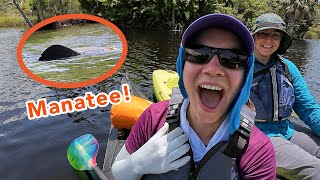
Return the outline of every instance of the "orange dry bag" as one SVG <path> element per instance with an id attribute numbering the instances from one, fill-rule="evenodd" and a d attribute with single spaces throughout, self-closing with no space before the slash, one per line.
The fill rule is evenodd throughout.
<path id="1" fill-rule="evenodd" d="M 134 124 L 138 119 L 140 116 L 144 111 L 146 109 L 153 103 L 149 101 L 139 97 L 131 95 L 131 100 L 130 102 L 126 102 L 122 101 L 121 103 L 116 105 L 112 105 L 110 113 L 111 118 L 111 122 L 113 126 L 119 129 L 131 129 Z"/>

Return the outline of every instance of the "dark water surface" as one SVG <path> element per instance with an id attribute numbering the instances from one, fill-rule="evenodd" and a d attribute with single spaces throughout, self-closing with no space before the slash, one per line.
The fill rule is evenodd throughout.
<path id="1" fill-rule="evenodd" d="M 95 95 L 102 91 L 107 93 L 119 88 L 120 79 L 125 68 L 129 73 L 129 77 L 138 84 L 150 100 L 153 96 L 152 83 L 151 79 L 153 70 L 158 69 L 175 69 L 175 61 L 178 51 L 181 35 L 170 32 L 141 31 L 127 30 L 123 31 L 127 38 L 129 49 L 127 59 L 123 67 L 115 74 L 110 78 L 98 84 L 87 87 L 75 89 L 57 89 L 45 86 L 29 78 L 20 68 L 17 62 L 16 55 L 16 48 L 19 41 L 23 34 L 23 29 L 0 29 L 0 106 L 0 179 L 77 179 L 78 177 L 72 167 L 69 165 L 66 154 L 68 146 L 72 140 L 84 134 L 89 133 L 95 136 L 99 142 L 100 146 L 97 161 L 98 165 L 102 167 L 103 161 L 108 135 L 110 123 L 109 112 L 110 107 L 100 108 L 51 117 L 43 118 L 31 121 L 27 119 L 25 104 L 26 100 L 36 100 L 42 98 L 46 98 L 47 102 L 69 98 L 73 99 L 78 96 L 82 96 L 87 92 L 91 92 Z M 294 42 L 293 46 L 287 56 L 294 61 L 302 72 L 314 96 L 320 103 L 320 82 L 318 78 L 320 75 L 320 40 L 304 40 Z"/>

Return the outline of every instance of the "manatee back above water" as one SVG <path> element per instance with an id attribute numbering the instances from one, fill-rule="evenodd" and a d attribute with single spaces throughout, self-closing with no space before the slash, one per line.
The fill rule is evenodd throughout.
<path id="1" fill-rule="evenodd" d="M 79 53 L 71 49 L 61 45 L 53 45 L 49 47 L 42 53 L 40 59 L 39 57 L 39 61 L 46 61 L 62 59 L 74 56 L 80 55 Z"/>

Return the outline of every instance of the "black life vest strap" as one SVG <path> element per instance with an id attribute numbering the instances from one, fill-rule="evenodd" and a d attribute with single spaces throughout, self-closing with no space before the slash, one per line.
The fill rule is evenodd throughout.
<path id="1" fill-rule="evenodd" d="M 235 158 L 242 152 L 246 144 L 246 143 L 250 136 L 255 120 L 256 112 L 246 105 L 244 105 L 241 110 L 240 115 L 240 127 L 232 134 L 227 146 L 224 152 L 224 154 L 228 156 L 228 157 Z"/>
<path id="2" fill-rule="evenodd" d="M 268 72 L 269 72 L 269 67 L 263 69 L 259 71 L 258 71 L 253 74 L 253 79 Z"/>
<path id="3" fill-rule="evenodd" d="M 197 179 L 197 177 L 199 172 L 213 156 L 228 142 L 226 141 L 221 141 L 212 147 L 204 156 L 199 163 L 198 167 L 197 165 L 196 167 L 194 162 L 193 155 L 191 148 L 190 147 L 189 153 L 190 158 L 191 156 L 191 169 L 189 175 L 189 180 L 193 180 Z"/>
<path id="4" fill-rule="evenodd" d="M 169 131 L 171 131 L 177 127 L 179 126 L 180 118 L 180 111 L 183 100 L 183 97 L 178 87 L 172 89 L 172 94 L 171 99 L 169 102 L 168 109 L 166 117 L 166 122 L 168 122 L 169 126 Z"/>
<path id="5" fill-rule="evenodd" d="M 195 165 L 194 159 L 193 156 L 193 152 L 191 148 L 190 149 L 188 153 L 188 155 L 192 158 L 190 159 L 191 165 L 189 175 L 189 176 L 188 180 L 193 180 L 197 179 L 197 177 L 199 170 Z"/>
<path id="6" fill-rule="evenodd" d="M 255 112 L 251 110 L 248 106 L 244 105 L 241 110 L 240 125 L 239 129 L 232 134 L 228 142 L 224 141 L 220 142 L 211 148 L 205 155 L 201 160 L 198 167 L 196 167 L 194 162 L 192 149 L 190 148 L 189 152 L 188 152 L 191 158 L 191 169 L 189 179 L 193 179 L 197 177 L 197 174 L 200 170 L 216 153 L 224 144 L 228 143 L 224 151 L 224 154 L 231 158 L 236 158 L 240 154 L 249 138 L 252 128 L 254 124 Z M 180 118 L 180 111 L 183 100 L 183 97 L 179 89 L 180 88 L 172 88 L 172 96 L 168 106 L 168 111 L 166 117 L 166 121 L 169 125 L 169 132 L 179 126 Z"/>
<path id="7" fill-rule="evenodd" d="M 292 77 L 291 77 L 289 72 L 287 63 L 284 62 L 284 58 L 280 55 L 276 56 L 272 56 L 275 58 L 278 60 L 279 60 L 280 64 L 281 64 L 284 71 L 285 72 L 281 72 L 281 71 L 277 69 L 276 72 L 282 74 L 287 78 L 288 78 L 289 81 L 292 82 Z M 253 75 L 253 79 L 268 72 L 271 67 L 267 67 L 263 69 L 254 73 Z"/>
<path id="8" fill-rule="evenodd" d="M 208 161 L 227 143 L 227 141 L 222 141 L 218 143 L 211 148 L 204 156 L 199 163 L 198 170 L 199 168 L 199 170 L 203 168 Z"/>
<path id="9" fill-rule="evenodd" d="M 232 134 L 227 146 L 224 152 L 224 154 L 228 156 L 228 157 L 235 158 L 241 153 L 244 148 L 252 130 L 253 122 L 249 121 L 242 116 L 240 118 L 240 125 L 239 129 Z"/>

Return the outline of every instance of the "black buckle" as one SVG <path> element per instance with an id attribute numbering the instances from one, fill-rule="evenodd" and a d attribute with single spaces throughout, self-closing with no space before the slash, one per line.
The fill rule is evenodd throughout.
<path id="1" fill-rule="evenodd" d="M 253 124 L 248 120 L 241 116 L 240 125 L 239 129 L 237 130 L 238 132 L 239 133 L 247 138 L 249 137 L 252 130 Z"/>

